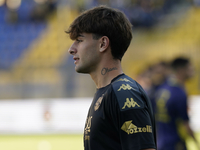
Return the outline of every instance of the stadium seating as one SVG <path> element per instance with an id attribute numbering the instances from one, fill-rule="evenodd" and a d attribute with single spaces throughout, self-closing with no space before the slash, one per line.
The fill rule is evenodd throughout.
<path id="1" fill-rule="evenodd" d="M 71 41 L 67 40 L 67 35 L 63 32 L 65 31 L 76 14 L 76 13 L 65 7 L 62 11 L 61 9 L 62 14 L 55 13 L 50 16 L 47 21 L 43 21 L 37 22 L 28 20 L 26 15 L 21 15 L 21 22 L 14 24 L 8 24 L 4 19 L 0 18 L 2 21 L 0 27 L 3 30 L 0 30 L 0 38 L 1 42 L 0 51 L 0 73 L 1 77 L 0 82 L 0 89 L 6 89 L 5 87 L 7 86 L 17 93 L 18 90 L 14 90 L 16 86 L 20 84 L 19 88 L 22 87 L 27 84 L 33 89 L 37 89 L 38 92 L 48 91 L 48 88 L 52 87 L 61 82 L 59 73 L 57 69 L 58 69 L 65 58 Z M 5 95 L 12 95 L 12 93 L 2 90 L 1 97 L 8 97 Z M 0 7 L 0 11 L 5 13 L 6 11 L 5 7 Z M 21 9 L 25 12 L 18 12 L 19 15 L 27 12 L 28 6 L 27 9 Z M 41 96 L 39 93 L 37 96 Z M 30 92 L 26 92 L 27 94 Z M 56 16 L 59 15 L 59 17 Z M 34 91 L 31 92 L 34 93 Z"/>
<path id="2" fill-rule="evenodd" d="M 68 6 L 60 7 L 59 10 L 53 13 L 44 21 L 31 21 L 27 12 L 34 6 L 28 5 L 28 1 L 22 5 L 18 11 L 18 17 L 19 21 L 15 24 L 12 24 L 5 22 L 5 15 L 0 15 L 0 94 L 0 98 L 42 97 L 56 97 L 69 96 L 72 92 L 72 88 L 80 88 L 83 93 L 90 96 L 91 92 L 86 94 L 85 90 L 90 91 L 85 88 L 87 82 L 85 76 L 79 76 L 75 78 L 79 83 L 78 87 L 76 83 L 69 77 L 73 76 L 74 67 L 71 67 L 73 60 L 69 59 L 67 51 L 72 41 L 71 42 L 64 32 L 72 21 L 78 14 L 77 10 L 73 10 Z M 187 7 L 185 9 L 180 10 L 179 13 L 168 14 L 161 23 L 148 30 L 138 29 L 132 33 L 134 37 L 130 47 L 122 62 L 125 74 L 135 77 L 143 69 L 149 65 L 157 62 L 161 60 L 169 60 L 179 55 L 183 55 L 190 56 L 194 62 L 197 70 L 200 63 L 198 58 L 199 54 L 198 43 L 200 33 L 199 24 L 199 18 L 200 12 L 199 8 L 191 7 Z M 196 76 L 187 87 L 196 87 L 189 93 L 194 94 L 199 94 L 197 82 L 200 79 Z M 0 14 L 5 14 L 7 10 L 5 7 L 0 7 Z M 65 94 L 66 90 L 67 87 L 68 95 Z M 176 18 L 173 20 L 170 18 Z"/>
<path id="3" fill-rule="evenodd" d="M 191 58 L 193 64 L 195 65 L 196 73 L 195 78 L 188 82 L 187 88 L 190 94 L 199 94 L 200 92 L 198 87 L 199 79 L 197 72 L 199 72 L 199 66 L 200 62 L 199 58 L 200 54 L 199 47 L 199 42 L 200 28 L 198 27 L 200 22 L 199 17 L 200 13 L 200 9 L 196 7 L 190 7 L 186 9 L 181 10 L 182 16 L 177 15 L 176 22 L 171 22 L 170 23 L 171 19 L 167 20 L 169 21 L 162 24 L 172 24 L 169 26 L 157 25 L 151 30 L 147 30 L 139 32 L 139 31 L 133 33 L 134 37 L 133 41 L 129 50 L 125 56 L 123 64 L 126 72 L 131 75 L 135 76 L 145 68 L 146 68 L 152 64 L 156 63 L 162 60 L 168 61 L 178 56 L 185 56 Z M 176 14 L 171 14 L 174 15 Z"/>

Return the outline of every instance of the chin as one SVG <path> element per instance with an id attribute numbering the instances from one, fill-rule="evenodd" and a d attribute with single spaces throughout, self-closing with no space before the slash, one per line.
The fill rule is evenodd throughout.
<path id="1" fill-rule="evenodd" d="M 88 74 L 89 73 L 86 69 L 75 67 L 75 69 L 77 73 L 81 73 Z"/>
<path id="2" fill-rule="evenodd" d="M 88 74 L 89 74 L 89 72 L 81 71 L 76 71 L 77 73 Z"/>

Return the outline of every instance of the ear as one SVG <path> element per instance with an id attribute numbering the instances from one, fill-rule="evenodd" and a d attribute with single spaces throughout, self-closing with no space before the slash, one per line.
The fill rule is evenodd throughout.
<path id="1" fill-rule="evenodd" d="M 104 52 L 109 46 L 109 42 L 110 44 L 109 39 L 107 36 L 103 36 L 102 38 L 101 36 L 100 43 L 100 47 L 99 51 L 102 52 Z"/>

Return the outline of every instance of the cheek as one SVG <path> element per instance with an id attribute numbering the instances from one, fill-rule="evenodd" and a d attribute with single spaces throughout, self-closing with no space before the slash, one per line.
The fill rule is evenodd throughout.
<path id="1" fill-rule="evenodd" d="M 190 77 L 194 76 L 195 72 L 193 69 L 190 69 L 189 71 L 189 75 Z"/>
<path id="2" fill-rule="evenodd" d="M 90 58 L 94 58 L 98 57 L 98 50 L 95 44 L 93 44 L 85 46 L 84 51 L 85 58 L 86 57 Z"/>
<path id="3" fill-rule="evenodd" d="M 85 43 L 80 43 L 82 44 L 80 48 L 80 52 L 79 50 L 81 56 L 84 57 L 81 59 L 88 60 L 94 60 L 92 59 L 98 57 L 98 42 L 96 41 L 91 40 L 93 41 L 85 41 Z"/>
<path id="4" fill-rule="evenodd" d="M 86 56 L 86 60 L 85 60 L 87 63 L 87 65 L 94 69 L 96 68 L 99 62 L 99 58 L 100 60 L 98 53 L 93 49 L 92 51 L 87 53 Z"/>

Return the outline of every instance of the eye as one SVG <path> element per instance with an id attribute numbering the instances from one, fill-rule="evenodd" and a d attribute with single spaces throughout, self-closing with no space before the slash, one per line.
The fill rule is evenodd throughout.
<path id="1" fill-rule="evenodd" d="M 83 41 L 82 40 L 77 39 L 75 40 L 79 43 Z"/>

